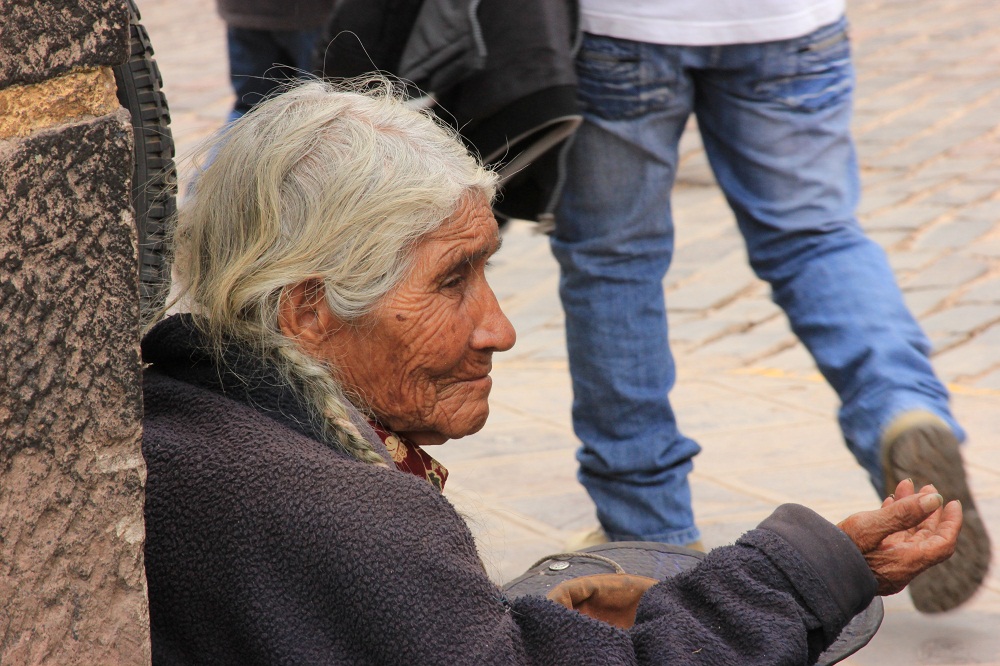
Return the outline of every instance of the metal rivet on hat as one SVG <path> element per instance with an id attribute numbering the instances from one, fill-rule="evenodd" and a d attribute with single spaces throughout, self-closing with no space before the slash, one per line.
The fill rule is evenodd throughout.
<path id="1" fill-rule="evenodd" d="M 570 566 L 570 563 L 565 561 L 558 561 L 560 562 L 555 562 L 549 565 L 549 570 L 555 571 L 559 571 L 564 570 Z"/>

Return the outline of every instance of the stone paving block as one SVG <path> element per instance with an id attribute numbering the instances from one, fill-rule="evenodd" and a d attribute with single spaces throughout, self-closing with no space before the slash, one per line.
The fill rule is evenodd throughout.
<path id="1" fill-rule="evenodd" d="M 852 461 L 831 413 L 830 418 L 822 418 L 812 415 L 798 423 L 776 425 L 772 424 L 745 427 L 701 434 L 697 430 L 687 429 L 686 433 L 698 440 L 704 450 L 695 458 L 696 468 L 701 476 L 723 481 L 735 474 L 763 473 L 796 467 L 802 464 L 834 464 Z"/>
<path id="2" fill-rule="evenodd" d="M 913 248 L 919 250 L 925 249 L 931 251 L 944 248 L 953 249 L 966 246 L 987 233 L 993 228 L 994 222 L 983 219 L 970 219 L 962 218 L 935 226 L 924 233 L 914 242 Z"/>
<path id="3" fill-rule="evenodd" d="M 731 210 L 721 201 L 713 198 L 682 208 L 675 208 L 674 217 L 676 230 L 675 235 L 675 247 L 679 250 L 684 247 L 700 240 L 712 240 L 726 238 L 741 239 Z M 683 259 L 683 253 L 675 253 L 675 259 Z"/>
<path id="4" fill-rule="evenodd" d="M 522 335 L 523 342 L 519 342 L 515 348 L 517 352 L 508 352 L 513 354 L 512 358 L 527 359 L 541 362 L 560 361 L 565 365 L 568 359 L 564 327 L 564 323 L 561 317 L 543 326 L 534 328 Z"/>
<path id="5" fill-rule="evenodd" d="M 681 158 L 677 171 L 676 182 L 687 185 L 702 186 L 714 186 L 716 183 L 715 177 L 705 153 L 701 151 L 696 151 Z"/>
<path id="6" fill-rule="evenodd" d="M 1000 653 L 1000 634 L 996 631 L 998 616 L 995 610 L 963 610 L 958 614 L 923 615 L 914 611 L 889 614 L 882 626 L 868 646 L 850 658 L 850 663 L 859 666 L 883 666 L 887 664 L 908 664 L 914 666 L 934 665 L 945 666 L 964 664 L 997 664 L 997 657 Z"/>
<path id="7" fill-rule="evenodd" d="M 855 92 L 855 98 L 857 102 L 879 96 L 892 87 L 899 84 L 898 78 L 894 76 L 882 73 L 876 73 L 871 71 L 859 72 Z"/>
<path id="8" fill-rule="evenodd" d="M 718 210 L 729 210 L 724 197 L 717 187 L 709 187 L 684 184 L 676 184 L 672 192 L 672 205 L 675 217 L 679 219 L 687 214 L 690 210 L 709 205 Z M 731 212 L 728 217 L 731 221 Z"/>
<path id="9" fill-rule="evenodd" d="M 889 140 L 898 144 L 897 148 L 885 151 L 880 157 L 898 158 L 901 153 L 907 156 L 906 165 L 916 165 L 938 156 L 953 146 L 953 142 L 945 141 L 942 137 L 932 134 L 918 137 L 922 132 L 926 132 L 932 126 L 940 120 L 940 116 L 921 104 L 905 115 L 895 117 L 889 124 L 883 125 L 872 131 L 872 136 L 882 142 Z"/>
<path id="10" fill-rule="evenodd" d="M 880 245 L 883 249 L 888 250 L 901 244 L 912 236 L 912 232 L 901 230 L 878 230 L 867 232 L 867 236 Z"/>
<path id="11" fill-rule="evenodd" d="M 697 150 L 703 149 L 703 145 L 700 133 L 698 129 L 697 118 L 691 114 L 687 122 L 681 137 L 679 147 L 679 153 L 684 154 Z"/>
<path id="12" fill-rule="evenodd" d="M 983 282 L 977 283 L 964 292 L 960 299 L 961 303 L 985 303 L 1000 304 L 1000 277 L 994 277 Z"/>
<path id="13" fill-rule="evenodd" d="M 893 206 L 899 205 L 904 201 L 912 196 L 912 194 L 898 191 L 888 191 L 883 188 L 873 187 L 863 187 L 858 212 L 859 216 L 866 217 L 876 211 Z"/>
<path id="14" fill-rule="evenodd" d="M 967 174 L 966 178 L 971 182 L 982 182 L 995 184 L 1000 182 L 1000 165 L 994 163 L 984 167 L 974 172 Z M 986 153 L 988 148 L 992 148 L 992 144 L 984 144 L 979 147 Z M 995 153 L 992 149 L 987 151 L 990 156 L 995 158 Z"/>
<path id="15" fill-rule="evenodd" d="M 965 333 L 946 333 L 939 331 L 931 331 L 927 333 L 927 337 L 931 342 L 931 354 L 942 353 L 952 348 L 963 344 L 970 337 Z"/>
<path id="16" fill-rule="evenodd" d="M 961 333 L 968 334 L 977 329 L 981 329 L 1000 320 L 1000 309 L 990 305 L 970 304 L 972 305 L 957 305 L 937 312 L 920 320 L 921 326 L 930 334 L 940 334 Z"/>
<path id="17" fill-rule="evenodd" d="M 711 317 L 737 322 L 758 323 L 768 320 L 773 317 L 782 315 L 782 310 L 770 298 L 770 286 L 764 282 L 758 282 L 757 288 L 753 294 L 748 294 L 728 304 L 712 313 Z"/>
<path id="18" fill-rule="evenodd" d="M 949 159 L 936 161 L 922 168 L 914 175 L 931 178 L 939 177 L 965 176 L 990 165 L 996 158 L 988 155 L 981 156 L 969 155 L 963 155 Z"/>
<path id="19" fill-rule="evenodd" d="M 471 461 L 480 461 L 517 455 L 561 451 L 572 459 L 579 444 L 573 433 L 549 423 L 520 414 L 518 419 L 494 419 L 500 406 L 491 404 L 491 417 L 480 432 L 458 440 L 450 441 L 443 445 L 428 449 L 429 453 L 447 467 Z"/>
<path id="20" fill-rule="evenodd" d="M 770 512 L 762 516 L 754 514 L 750 516 L 731 516 L 701 521 L 696 517 L 699 521 L 697 526 L 701 532 L 703 544 L 709 549 L 733 544 L 737 539 L 748 531 L 754 529 Z"/>
<path id="21" fill-rule="evenodd" d="M 951 212 L 949 207 L 922 203 L 907 203 L 867 215 L 864 220 L 864 228 L 871 230 L 898 229 L 911 230 L 919 228 L 934 221 Z"/>
<path id="22" fill-rule="evenodd" d="M 887 254 L 892 269 L 898 273 L 902 272 L 907 273 L 919 270 L 930 264 L 943 253 L 941 251 L 925 250 L 916 251 L 910 250 L 895 250 Z"/>
<path id="23" fill-rule="evenodd" d="M 686 382 L 682 371 L 678 382 L 671 394 L 671 400 L 680 426 L 683 431 L 699 438 L 705 438 L 711 433 L 723 432 L 742 433 L 748 428 L 759 427 L 784 428 L 809 422 L 818 418 L 817 414 L 809 410 L 807 405 L 797 406 L 787 402 L 767 399 L 766 393 L 755 394 L 748 388 L 755 385 L 759 391 L 767 390 L 746 377 L 736 380 L 743 388 L 726 387 L 698 382 Z"/>
<path id="24" fill-rule="evenodd" d="M 754 287 L 758 280 L 745 262 L 740 261 L 741 257 L 730 255 L 728 262 L 732 267 L 732 271 L 716 272 L 716 279 L 695 279 L 680 285 L 666 294 L 666 304 L 671 311 L 700 311 L 721 306 L 741 293 Z"/>
<path id="25" fill-rule="evenodd" d="M 975 245 L 966 249 L 967 252 L 973 256 L 991 260 L 991 263 L 996 263 L 992 260 L 1000 259 L 1000 237 L 996 237 L 995 232 L 991 232 L 991 236 L 986 239 L 978 241 Z"/>
<path id="26" fill-rule="evenodd" d="M 913 315 L 920 317 L 936 309 L 944 300 L 952 295 L 952 289 L 942 287 L 941 288 L 919 289 L 905 289 L 903 292 L 904 300 L 906 305 Z"/>
<path id="27" fill-rule="evenodd" d="M 995 88 L 987 94 L 983 96 L 987 99 L 983 105 L 967 114 L 961 119 L 963 124 L 968 127 L 980 128 L 985 131 L 992 131 L 1000 125 L 1000 119 L 997 118 L 995 111 L 997 99 L 996 89 Z"/>
<path id="28" fill-rule="evenodd" d="M 708 238 L 700 238 L 691 242 L 677 245 L 674 254 L 671 270 L 677 266 L 691 264 L 698 266 L 703 266 L 708 263 L 713 263 L 721 257 L 728 257 L 744 249 L 744 242 L 741 236 L 735 232 L 735 224 L 726 233 L 720 236 Z"/>
<path id="29" fill-rule="evenodd" d="M 948 206 L 963 207 L 969 204 L 986 198 L 1000 190 L 1000 183 L 976 182 L 962 180 L 945 187 L 931 195 L 927 200 L 930 203 Z"/>
<path id="30" fill-rule="evenodd" d="M 941 132 L 947 133 L 952 140 L 951 145 L 943 159 L 948 160 L 962 160 L 983 158 L 990 161 L 995 155 L 995 149 L 991 150 L 990 147 L 993 142 L 990 136 L 993 131 L 957 124 L 959 125 L 951 125 Z M 954 174 L 956 178 L 962 178 L 963 174 Z"/>
<path id="31" fill-rule="evenodd" d="M 946 187 L 963 178 L 962 174 L 946 173 L 927 173 L 919 172 L 915 173 L 906 169 L 896 169 L 892 178 L 888 178 L 881 184 L 885 189 L 892 192 L 904 192 L 910 195 L 909 203 L 921 203 L 930 194 Z"/>
<path id="32" fill-rule="evenodd" d="M 884 112 L 864 114 L 857 118 L 854 124 L 853 136 L 858 146 L 862 164 L 871 167 L 874 157 L 888 151 L 899 143 L 899 139 L 880 134 L 881 125 Z M 891 168 L 886 165 L 886 169 Z M 894 166 L 892 170 L 897 170 Z"/>
<path id="33" fill-rule="evenodd" d="M 492 375 L 493 385 L 490 400 L 491 409 L 490 424 L 521 424 L 527 419 L 533 419 L 560 428 L 565 428 L 570 434 L 570 414 L 572 402 L 572 393 L 567 364 L 507 361 L 498 360 L 495 356 Z"/>
<path id="34" fill-rule="evenodd" d="M 716 355 L 738 359 L 743 363 L 748 363 L 778 351 L 788 346 L 795 344 L 797 339 L 791 331 L 786 318 L 775 318 L 742 332 L 726 335 L 697 350 L 694 355 Z"/>
<path id="35" fill-rule="evenodd" d="M 512 323 L 519 334 L 525 335 L 552 322 L 558 322 L 562 320 L 563 314 L 558 296 L 558 277 L 550 273 L 544 280 L 520 293 L 508 297 L 500 301 L 501 307 Z M 508 354 L 518 355 L 520 351 L 515 343 L 514 350 Z M 500 283 L 500 279 L 490 281 Z"/>
<path id="36" fill-rule="evenodd" d="M 954 348 L 934 356 L 934 365 L 947 381 L 963 377 L 973 377 L 986 373 L 1000 364 L 1000 325 L 995 325 L 985 331 L 978 334 L 966 342 Z"/>
<path id="37" fill-rule="evenodd" d="M 688 264 L 676 264 L 671 266 L 663 282 L 664 289 L 668 292 L 677 288 L 683 283 L 689 280 L 698 272 L 700 267 L 697 264 L 692 263 Z"/>
<path id="38" fill-rule="evenodd" d="M 529 497 L 506 499 L 503 504 L 510 507 L 515 511 L 529 516 L 546 524 L 569 533 L 591 529 L 598 525 L 594 506 L 589 496 L 582 486 L 576 484 L 574 491 L 545 494 L 534 494 Z"/>
<path id="39" fill-rule="evenodd" d="M 971 482 L 977 495 L 1000 497 L 1000 484 L 995 481 L 1000 474 L 1000 439 L 995 434 L 1000 431 L 1000 391 L 984 389 L 970 389 L 963 386 L 951 386 L 953 413 L 966 430 L 968 437 L 962 453 L 974 468 L 970 473 Z M 1000 520 L 1000 506 L 996 516 Z M 1000 524 L 996 533 L 1000 535 Z"/>
<path id="40" fill-rule="evenodd" d="M 669 337 L 672 343 L 704 344 L 725 334 L 741 330 L 743 325 L 733 321 L 715 316 L 715 312 L 704 315 L 693 315 L 686 313 L 682 316 L 676 317 L 668 314 L 669 330 Z"/>
<path id="41" fill-rule="evenodd" d="M 508 257 L 516 258 L 518 248 L 510 248 L 508 254 L 497 259 L 494 265 L 487 267 L 487 279 L 494 292 L 501 307 L 508 316 L 513 316 L 520 310 L 527 312 L 533 311 L 541 307 L 544 311 L 539 313 L 541 321 L 548 321 L 548 314 L 553 309 L 549 306 L 555 305 L 555 312 L 561 313 L 558 295 L 558 279 L 557 270 L 547 264 L 547 256 L 527 258 L 529 266 L 520 271 L 516 260 L 508 262 Z M 537 270 L 538 263 L 544 264 L 549 270 Z M 533 321 L 540 318 L 534 316 Z"/>
<path id="42" fill-rule="evenodd" d="M 980 388 L 990 389 L 1000 391 L 1000 369 L 988 373 L 973 382 L 973 385 Z"/>
<path id="43" fill-rule="evenodd" d="M 870 111 L 889 113 L 895 112 L 913 103 L 914 99 L 914 94 L 909 90 L 891 89 L 885 94 L 870 98 L 866 100 L 865 108 Z M 896 135 L 894 131 L 889 128 L 890 136 L 906 136 L 901 133 Z M 891 128 L 895 123 L 894 123 L 885 126 Z"/>
<path id="44" fill-rule="evenodd" d="M 754 365 L 748 367 L 717 372 L 712 375 L 711 385 L 744 394 L 754 396 L 783 409 L 789 409 L 800 415 L 804 422 L 830 424 L 834 428 L 837 410 L 839 406 L 839 398 L 816 370 L 803 375 L 783 375 L 761 365 Z"/>
<path id="45" fill-rule="evenodd" d="M 862 190 L 878 187 L 883 188 L 888 192 L 893 193 L 901 193 L 902 200 L 908 199 L 914 196 L 914 192 L 901 192 L 901 188 L 892 186 L 900 176 L 898 170 L 882 169 L 878 169 L 866 165 L 862 158 L 861 168 Z M 861 145 L 862 153 L 865 151 Z"/>
<path id="46" fill-rule="evenodd" d="M 857 510 L 877 507 L 878 502 L 867 473 L 851 459 L 836 463 L 825 462 L 816 464 L 804 463 L 770 470 L 758 471 L 751 474 L 732 473 L 725 478 L 728 486 L 742 491 L 759 493 L 763 497 L 772 498 L 777 504 L 791 502 L 805 504 L 828 519 L 836 521 L 845 518 L 851 511 L 842 515 L 845 505 Z"/>
<path id="47" fill-rule="evenodd" d="M 462 460 L 453 462 L 448 468 L 451 475 L 460 480 L 463 487 L 474 488 L 486 498 L 497 498 L 505 502 L 520 498 L 541 496 L 575 491 L 579 486 L 576 477 L 577 464 L 573 456 L 563 451 L 548 451 L 544 452 L 515 454 L 483 460 Z"/>
<path id="48" fill-rule="evenodd" d="M 756 366 L 766 371 L 774 371 L 798 377 L 810 376 L 818 373 L 815 362 L 802 343 L 798 343 L 777 353 L 765 356 L 755 361 Z"/>
<path id="49" fill-rule="evenodd" d="M 983 201 L 977 202 L 963 208 L 958 214 L 959 218 L 974 220 L 983 220 L 991 223 L 995 225 L 1000 224 L 1000 199 L 990 199 Z"/>
<path id="50" fill-rule="evenodd" d="M 1000 477 L 1000 451 L 993 444 L 993 438 L 976 437 L 971 433 L 963 448 L 962 454 L 967 467 L 974 478 L 970 484 L 976 498 L 981 499 L 989 497 L 996 498 L 1000 493 L 1000 486 L 997 482 Z M 971 426 L 962 420 L 962 426 L 969 430 Z M 994 377 L 1000 372 L 993 372 Z"/>
<path id="51" fill-rule="evenodd" d="M 931 343 L 932 354 L 945 351 L 953 347 L 960 345 L 968 339 L 968 335 L 960 333 L 947 333 L 946 332 L 928 332 L 927 335 Z"/>
<path id="52" fill-rule="evenodd" d="M 909 289 L 918 289 L 936 287 L 956 288 L 984 274 L 988 266 L 983 262 L 968 257 L 954 256 L 945 257 L 923 268 L 910 279 L 904 281 L 904 285 Z"/>
<path id="53" fill-rule="evenodd" d="M 691 476 L 691 485 L 696 524 L 700 525 L 720 521 L 728 521 L 742 517 L 758 522 L 770 514 L 776 507 L 774 503 L 748 494 L 735 491 L 697 472 Z M 701 459 L 699 455 L 695 460 L 696 469 Z"/>

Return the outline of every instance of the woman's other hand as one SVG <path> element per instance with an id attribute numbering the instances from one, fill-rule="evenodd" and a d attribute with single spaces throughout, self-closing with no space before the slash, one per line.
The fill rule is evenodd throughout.
<path id="1" fill-rule="evenodd" d="M 962 523 L 962 507 L 956 499 L 943 506 L 943 498 L 932 485 L 925 486 L 917 493 L 911 480 L 907 479 L 899 483 L 894 493 L 884 501 L 880 509 L 852 514 L 838 525 L 851 539 L 863 554 L 878 583 L 878 594 L 883 596 L 898 593 L 915 577 L 930 567 L 945 560 L 953 554 Z"/>

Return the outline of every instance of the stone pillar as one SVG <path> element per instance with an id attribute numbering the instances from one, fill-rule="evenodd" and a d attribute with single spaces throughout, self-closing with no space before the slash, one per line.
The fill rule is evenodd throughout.
<path id="1" fill-rule="evenodd" d="M 142 554 L 144 469 L 140 446 L 141 406 L 135 226 L 129 200 L 133 143 L 129 114 L 117 104 L 112 67 L 128 59 L 128 15 L 124 0 L 0 0 L 0 269 L 0 664 L 144 664 L 149 662 L 148 612 Z"/>

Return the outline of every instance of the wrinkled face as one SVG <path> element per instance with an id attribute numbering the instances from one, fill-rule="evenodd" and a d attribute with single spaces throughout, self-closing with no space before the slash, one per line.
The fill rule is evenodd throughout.
<path id="1" fill-rule="evenodd" d="M 384 425 L 420 444 L 437 444 L 479 431 L 488 417 L 492 352 L 510 350 L 516 337 L 512 326 L 501 310 L 484 274 L 488 258 L 499 249 L 500 239 L 497 224 L 484 198 L 466 198 L 455 215 L 416 247 L 412 270 L 398 288 L 387 296 L 378 311 L 357 326 L 344 326 L 332 337 L 327 350 L 346 387 L 358 395 Z"/>

